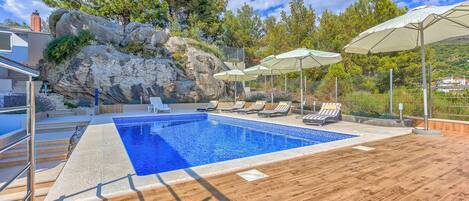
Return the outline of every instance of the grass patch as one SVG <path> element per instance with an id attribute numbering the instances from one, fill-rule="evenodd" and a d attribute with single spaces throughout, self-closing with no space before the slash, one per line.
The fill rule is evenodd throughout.
<path id="1" fill-rule="evenodd" d="M 127 45 L 120 48 L 120 51 L 132 54 L 136 56 L 142 57 L 146 59 L 148 59 L 153 58 L 158 56 L 156 51 L 152 50 L 149 50 L 144 47 L 145 46 L 141 44 L 136 42 L 132 42 L 128 44 Z"/>
<path id="2" fill-rule="evenodd" d="M 199 41 L 190 41 L 189 44 L 190 45 L 203 51 L 213 54 L 220 59 L 222 59 L 224 58 L 224 54 L 223 53 L 220 49 L 215 46 L 209 44 L 205 42 Z"/>

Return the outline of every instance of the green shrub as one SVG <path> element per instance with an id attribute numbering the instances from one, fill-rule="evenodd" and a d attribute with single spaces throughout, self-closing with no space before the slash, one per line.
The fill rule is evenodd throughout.
<path id="1" fill-rule="evenodd" d="M 64 102 L 64 104 L 67 108 L 71 109 L 78 108 L 78 105 L 68 102 Z"/>
<path id="2" fill-rule="evenodd" d="M 78 107 L 91 107 L 93 104 L 91 100 L 86 98 L 83 98 L 79 100 L 77 104 Z"/>
<path id="3" fill-rule="evenodd" d="M 157 56 L 157 52 L 155 51 L 146 49 L 142 44 L 136 42 L 132 42 L 120 48 L 121 51 L 145 58 L 147 59 L 156 57 Z"/>
<path id="4" fill-rule="evenodd" d="M 59 64 L 64 61 L 77 52 L 83 47 L 91 43 L 94 39 L 89 31 L 82 31 L 76 36 L 64 36 L 57 38 L 50 42 L 44 51 L 44 57 L 47 61 L 52 62 Z"/>
<path id="5" fill-rule="evenodd" d="M 345 96 L 342 101 L 344 105 L 344 113 L 349 114 L 353 114 L 366 113 L 373 114 L 378 116 L 386 111 L 386 107 L 388 104 L 385 98 L 379 94 L 371 94 L 373 93 L 358 91 L 360 92 L 356 92 L 350 93 Z"/>
<path id="6" fill-rule="evenodd" d="M 184 54 L 186 53 L 180 52 L 174 52 L 172 55 L 173 60 L 181 64 L 185 64 L 186 63 L 188 59 L 187 55 Z"/>
<path id="7" fill-rule="evenodd" d="M 232 96 L 225 96 L 227 95 L 220 97 L 218 100 L 221 102 L 233 102 L 234 101 L 234 97 Z"/>
<path id="8" fill-rule="evenodd" d="M 223 53 L 220 49 L 205 42 L 199 41 L 192 41 L 188 43 L 190 44 L 190 45 L 203 51 L 214 54 L 217 57 L 221 59 L 225 58 Z"/>
<path id="9" fill-rule="evenodd" d="M 269 96 L 264 92 L 256 91 L 257 92 L 252 92 L 248 94 L 245 98 L 245 101 L 249 102 L 253 102 L 258 101 L 258 100 L 267 101 L 270 96 L 270 93 Z"/>
<path id="10" fill-rule="evenodd" d="M 292 101 L 292 94 L 288 92 L 278 91 L 274 91 L 273 95 L 274 99 L 274 102 L 287 101 Z M 270 93 L 269 96 L 270 97 Z M 268 99 L 270 100 L 270 98 Z"/>

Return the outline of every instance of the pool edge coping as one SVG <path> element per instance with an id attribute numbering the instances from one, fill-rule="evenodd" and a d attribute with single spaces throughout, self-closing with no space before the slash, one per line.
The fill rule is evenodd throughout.
<path id="1" fill-rule="evenodd" d="M 246 157 L 213 163 L 199 166 L 143 176 L 139 176 L 133 175 L 137 180 L 149 177 L 155 177 L 162 178 L 163 181 L 158 182 L 152 178 L 153 182 L 144 181 L 144 184 L 132 187 L 127 185 L 124 188 L 107 193 L 103 192 L 98 197 L 95 193 L 94 196 L 81 197 L 80 199 L 89 199 L 93 200 L 105 198 L 110 198 L 124 195 L 132 193 L 136 193 L 136 190 L 141 191 L 189 181 L 193 181 L 199 179 L 238 171 L 253 167 L 281 161 L 332 150 L 334 149 L 347 147 L 363 143 L 409 134 L 410 133 L 402 133 L 391 135 L 374 135 L 373 137 L 366 134 L 360 135 L 338 131 L 334 132 L 347 134 L 355 136 L 350 138 L 312 145 L 263 154 Z M 325 129 L 319 129 L 293 124 L 268 121 L 261 119 L 242 118 L 225 114 L 207 113 L 211 115 L 217 115 L 244 120 L 249 120 L 273 124 L 311 129 L 311 130 L 332 131 Z M 123 142 L 119 140 L 115 148 L 119 148 L 125 152 L 125 158 L 116 163 L 128 163 L 132 169 L 126 171 L 130 175 L 135 173 L 133 166 L 124 146 Z M 107 117 L 112 120 L 104 125 L 111 124 L 115 131 L 108 133 L 120 137 L 113 120 L 114 118 L 123 117 L 153 116 L 150 114 L 131 115 L 115 115 Z M 202 114 L 194 112 L 170 114 L 159 114 L 163 115 Z M 197 177 L 186 172 L 194 172 Z M 50 200 L 49 195 L 47 200 Z"/>

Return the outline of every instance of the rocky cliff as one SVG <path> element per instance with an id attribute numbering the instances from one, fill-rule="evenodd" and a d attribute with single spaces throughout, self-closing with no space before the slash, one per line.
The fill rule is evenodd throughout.
<path id="1" fill-rule="evenodd" d="M 159 96 L 168 102 L 191 102 L 218 98 L 223 95 L 228 88 L 226 84 L 213 78 L 213 74 L 227 69 L 223 62 L 213 54 L 205 52 L 191 45 L 195 43 L 192 39 L 177 37 L 171 37 L 163 30 L 158 30 L 148 24 L 131 23 L 125 27 L 100 17 L 92 16 L 79 11 L 56 10 L 49 18 L 50 29 L 55 38 L 67 35 L 76 35 L 85 30 L 89 31 L 95 40 L 92 44 L 83 47 L 79 52 L 60 64 L 49 63 L 45 62 L 41 64 L 41 77 L 49 82 L 54 91 L 72 99 L 91 98 L 94 94 L 94 89 L 98 88 L 101 92 L 101 99 L 116 103 L 139 102 L 141 95 L 146 102 L 150 96 Z M 136 47 L 145 53 L 141 54 L 127 51 L 129 46 Z"/>

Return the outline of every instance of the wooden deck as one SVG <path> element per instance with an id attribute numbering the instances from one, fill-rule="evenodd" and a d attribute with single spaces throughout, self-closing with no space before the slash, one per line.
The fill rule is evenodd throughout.
<path id="1" fill-rule="evenodd" d="M 469 138 L 451 137 L 432 137 L 409 135 L 380 141 L 363 144 L 377 149 L 367 152 L 346 148 L 336 150 L 256 167 L 270 177 L 250 182 L 245 181 L 234 173 L 230 173 L 194 181 L 167 186 L 163 188 L 154 189 L 114 198 L 111 200 L 248 200 L 370 200 L 469 200 Z"/>

